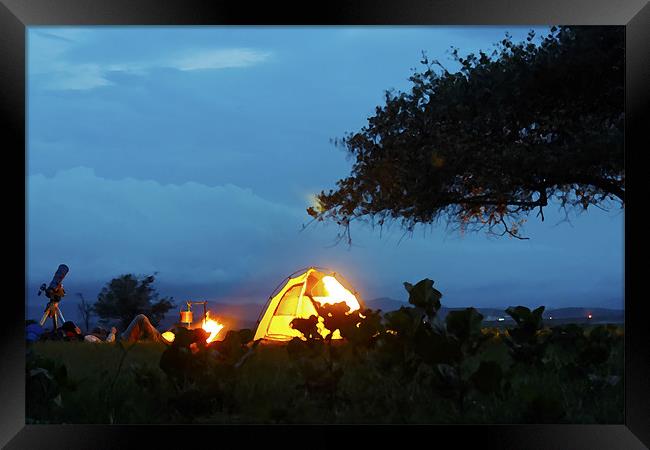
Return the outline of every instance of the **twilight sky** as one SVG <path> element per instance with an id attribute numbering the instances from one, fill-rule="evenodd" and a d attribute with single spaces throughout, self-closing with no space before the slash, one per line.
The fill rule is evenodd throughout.
<path id="1" fill-rule="evenodd" d="M 531 27 L 213 27 L 28 27 L 27 234 L 27 275 L 28 305 L 44 304 L 36 294 L 38 284 L 49 281 L 60 262 L 71 267 L 64 284 L 71 300 L 79 292 L 94 300 L 102 285 L 122 273 L 148 274 L 158 272 L 156 285 L 161 295 L 172 295 L 177 299 L 263 303 L 279 282 L 294 270 L 311 265 L 330 267 L 345 275 L 365 299 L 384 297 L 407 300 L 402 282 L 433 278 L 447 306 L 561 305 L 623 308 L 623 211 L 616 207 L 607 213 L 594 208 L 566 222 L 552 205 L 543 224 L 531 216 L 524 233 L 532 239 L 526 241 L 475 234 L 461 236 L 446 231 L 444 224 L 420 228 L 411 239 L 396 227 L 381 234 L 360 225 L 352 228 L 353 246 L 335 245 L 336 225 L 313 224 L 301 231 L 310 220 L 305 211 L 313 194 L 332 187 L 349 173 L 352 162 L 329 140 L 359 130 L 382 102 L 385 89 L 408 90 L 411 69 L 418 67 L 423 50 L 453 71 L 456 67 L 448 52 L 452 45 L 462 54 L 492 49 L 508 30 L 517 41 L 523 39 Z"/>

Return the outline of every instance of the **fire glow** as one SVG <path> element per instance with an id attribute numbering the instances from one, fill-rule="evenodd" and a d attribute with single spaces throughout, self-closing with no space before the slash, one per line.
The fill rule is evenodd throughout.
<path id="1" fill-rule="evenodd" d="M 351 312 L 355 311 L 360 309 L 360 304 L 354 295 L 348 290 L 335 278 L 331 276 L 325 276 L 321 279 L 327 293 L 327 296 L 314 296 L 313 298 L 321 304 L 334 304 L 343 301 L 349 306 Z"/>
<path id="2" fill-rule="evenodd" d="M 206 340 L 207 343 L 213 342 L 216 338 L 220 331 L 223 329 L 224 325 L 215 320 L 209 318 L 209 312 L 202 326 L 203 329 L 211 334 Z"/>
<path id="3" fill-rule="evenodd" d="M 206 343 L 210 343 L 214 341 L 220 332 L 225 326 L 216 320 L 210 318 L 208 313 L 205 320 L 204 320 L 201 328 L 211 335 L 206 339 Z M 175 334 L 171 331 L 167 331 L 162 333 L 162 337 L 168 342 L 173 342 L 175 338 Z"/>
<path id="4" fill-rule="evenodd" d="M 170 331 L 165 331 L 167 332 L 162 333 L 162 337 L 168 342 L 170 342 L 170 343 L 174 341 L 175 337 L 174 333 Z"/>

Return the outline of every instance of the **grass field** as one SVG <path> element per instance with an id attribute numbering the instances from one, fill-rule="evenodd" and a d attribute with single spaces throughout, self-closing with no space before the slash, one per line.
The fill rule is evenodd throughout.
<path id="1" fill-rule="evenodd" d="M 538 359 L 522 363 L 506 344 L 503 332 L 482 328 L 481 350 L 465 350 L 452 362 L 440 363 L 447 356 L 422 353 L 411 341 L 388 335 L 370 346 L 344 342 L 331 346 L 322 341 L 292 343 L 288 345 L 259 345 L 252 351 L 250 342 L 233 341 L 235 333 L 222 342 L 196 353 L 177 351 L 183 358 L 161 368 L 161 357 L 172 350 L 162 344 L 140 342 L 132 345 L 67 342 L 36 342 L 32 348 L 32 367 L 46 367 L 55 386 L 44 386 L 45 379 L 37 372 L 28 372 L 28 422 L 34 423 L 560 423 L 623 423 L 623 328 L 610 326 L 605 334 L 603 327 L 580 328 L 582 344 L 559 339 L 548 341 Z M 551 336 L 552 329 L 537 330 L 537 336 Z M 245 363 L 236 366 L 243 353 L 249 353 Z M 589 336 L 600 329 L 598 339 Z M 441 340 L 437 348 L 449 346 Z"/>

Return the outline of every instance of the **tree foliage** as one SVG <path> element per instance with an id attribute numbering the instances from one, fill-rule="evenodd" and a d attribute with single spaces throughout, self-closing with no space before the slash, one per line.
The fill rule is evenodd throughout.
<path id="1" fill-rule="evenodd" d="M 384 105 L 377 108 L 365 127 L 334 142 L 345 147 L 354 160 L 351 175 L 337 182 L 337 189 L 317 194 L 317 203 L 306 211 L 318 221 L 332 220 L 341 225 L 349 240 L 350 221 L 364 218 L 379 226 L 396 219 L 408 231 L 412 232 L 416 224 L 430 224 L 442 219 L 462 232 L 480 230 L 522 238 L 521 227 L 532 211 L 544 221 L 544 208 L 555 201 L 565 211 L 624 204 L 625 182 L 623 159 L 624 106 L 624 31 L 622 27 L 553 27 L 538 45 L 534 43 L 535 35 L 531 30 L 525 42 L 514 43 L 508 33 L 491 54 L 482 52 L 461 57 L 455 48 L 452 53 L 461 70 L 451 73 L 440 62 L 423 57 L 424 70 L 412 73 L 410 92 L 386 92 Z"/>
<path id="2" fill-rule="evenodd" d="M 173 298 L 163 298 L 159 299 L 159 295 L 153 285 L 155 279 L 154 275 L 139 277 L 129 273 L 113 279 L 102 288 L 94 308 L 97 315 L 105 322 L 111 320 L 119 320 L 119 329 L 124 330 L 135 316 L 144 313 L 155 327 L 163 319 L 168 310 L 174 306 Z"/>

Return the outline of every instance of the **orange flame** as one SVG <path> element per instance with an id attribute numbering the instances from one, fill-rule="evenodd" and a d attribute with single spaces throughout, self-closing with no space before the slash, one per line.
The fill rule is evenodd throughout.
<path id="1" fill-rule="evenodd" d="M 211 319 L 208 312 L 208 316 L 201 327 L 211 335 L 206 339 L 206 343 L 210 343 L 214 341 L 219 333 L 224 327 L 224 325 L 215 320 Z M 167 331 L 162 333 L 162 337 L 169 343 L 173 342 L 175 338 L 175 334 L 171 331 Z"/>
<path id="2" fill-rule="evenodd" d="M 212 334 L 206 339 L 206 344 L 214 341 L 219 333 L 224 327 L 224 325 L 215 320 L 209 318 L 209 312 L 202 326 L 203 329 L 208 332 Z"/>

